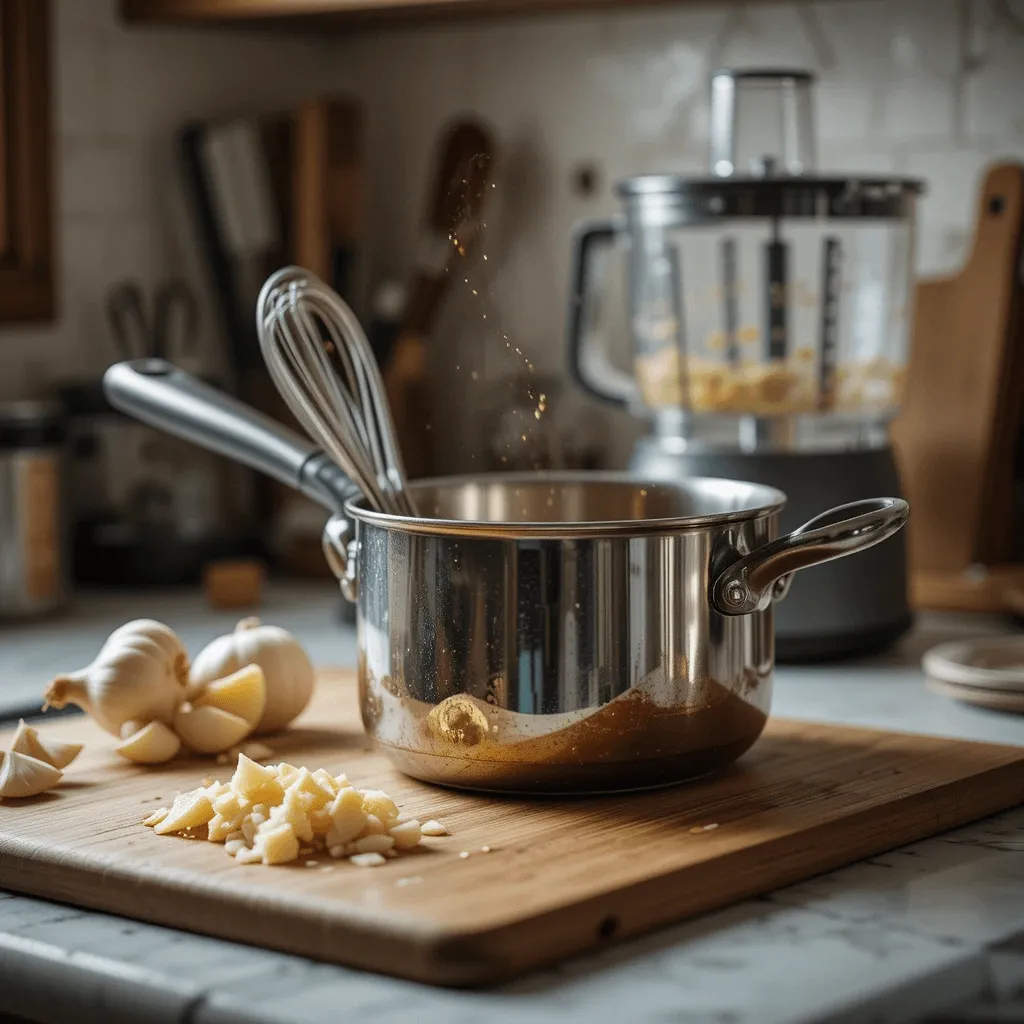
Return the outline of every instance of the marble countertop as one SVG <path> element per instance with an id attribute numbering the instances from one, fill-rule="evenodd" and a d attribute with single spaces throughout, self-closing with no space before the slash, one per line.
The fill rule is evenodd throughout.
<path id="1" fill-rule="evenodd" d="M 359 1018 L 362 1024 L 551 1021 L 712 1024 L 847 1021 L 986 1021 L 1024 1019 L 1024 807 L 581 959 L 488 992 L 439 990 L 0 891 L 0 1012 L 52 1024 L 65 1021 L 137 1024 L 306 1024 Z M 1024 719 L 956 705 L 924 689 L 918 661 L 924 649 L 942 640 L 1005 631 L 1006 625 L 981 618 L 929 615 L 893 654 L 856 663 L 779 669 L 774 711 L 782 715 L 1024 745 Z M 105 634 L 140 608 L 175 625 L 194 649 L 238 617 L 211 612 L 189 594 L 81 598 L 70 616 L 47 623 L 0 629 L 0 717 L 33 705 L 49 674 L 90 661 Z M 354 664 L 354 631 L 341 623 L 338 593 L 333 587 L 273 587 L 260 614 L 297 632 L 321 664 Z"/>

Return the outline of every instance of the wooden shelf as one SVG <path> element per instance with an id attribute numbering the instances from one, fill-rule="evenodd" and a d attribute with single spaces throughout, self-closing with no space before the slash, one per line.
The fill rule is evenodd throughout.
<path id="1" fill-rule="evenodd" d="M 193 25 L 210 24 L 260 24 L 349 28 L 365 25 L 405 23 L 498 15 L 524 15 L 604 7 L 633 8 L 678 3 L 713 5 L 716 0 L 121 0 L 121 14 L 127 22 L 137 24 Z"/>

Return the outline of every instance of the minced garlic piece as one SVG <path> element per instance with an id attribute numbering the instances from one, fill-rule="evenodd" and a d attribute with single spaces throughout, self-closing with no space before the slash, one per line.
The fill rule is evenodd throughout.
<path id="1" fill-rule="evenodd" d="M 334 858 L 345 857 L 358 866 L 377 866 L 418 844 L 422 835 L 448 835 L 447 828 L 433 820 L 421 826 L 417 819 L 402 819 L 398 806 L 388 794 L 378 789 L 355 789 L 344 774 L 332 775 L 323 768 L 314 771 L 288 764 L 260 765 L 241 752 L 230 783 L 206 780 L 198 789 L 177 795 L 171 808 L 154 811 L 143 823 L 162 835 L 176 833 L 194 837 L 192 830 L 206 825 L 208 841 L 224 844 L 225 851 L 239 863 L 281 864 L 324 851 Z"/>
<path id="2" fill-rule="evenodd" d="M 168 808 L 161 807 L 153 812 L 143 820 L 142 824 L 147 827 L 154 827 L 162 822 L 167 816 L 169 812 Z"/>

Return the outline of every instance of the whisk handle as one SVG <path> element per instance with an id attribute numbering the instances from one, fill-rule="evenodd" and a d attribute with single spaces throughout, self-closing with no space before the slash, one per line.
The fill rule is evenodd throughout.
<path id="1" fill-rule="evenodd" d="M 105 373 L 103 383 L 105 395 L 115 408 L 155 428 L 243 464 L 300 491 L 333 512 L 342 512 L 346 501 L 359 494 L 358 488 L 326 454 L 312 445 L 309 441 L 276 421 L 161 359 L 137 359 L 114 364 Z"/>

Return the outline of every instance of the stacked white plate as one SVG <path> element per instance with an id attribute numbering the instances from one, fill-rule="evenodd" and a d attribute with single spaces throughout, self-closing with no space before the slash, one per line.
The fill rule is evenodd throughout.
<path id="1" fill-rule="evenodd" d="M 923 657 L 922 664 L 930 689 L 956 700 L 987 708 L 1024 714 L 1024 636 L 1002 636 L 943 644 L 928 651 Z"/>

